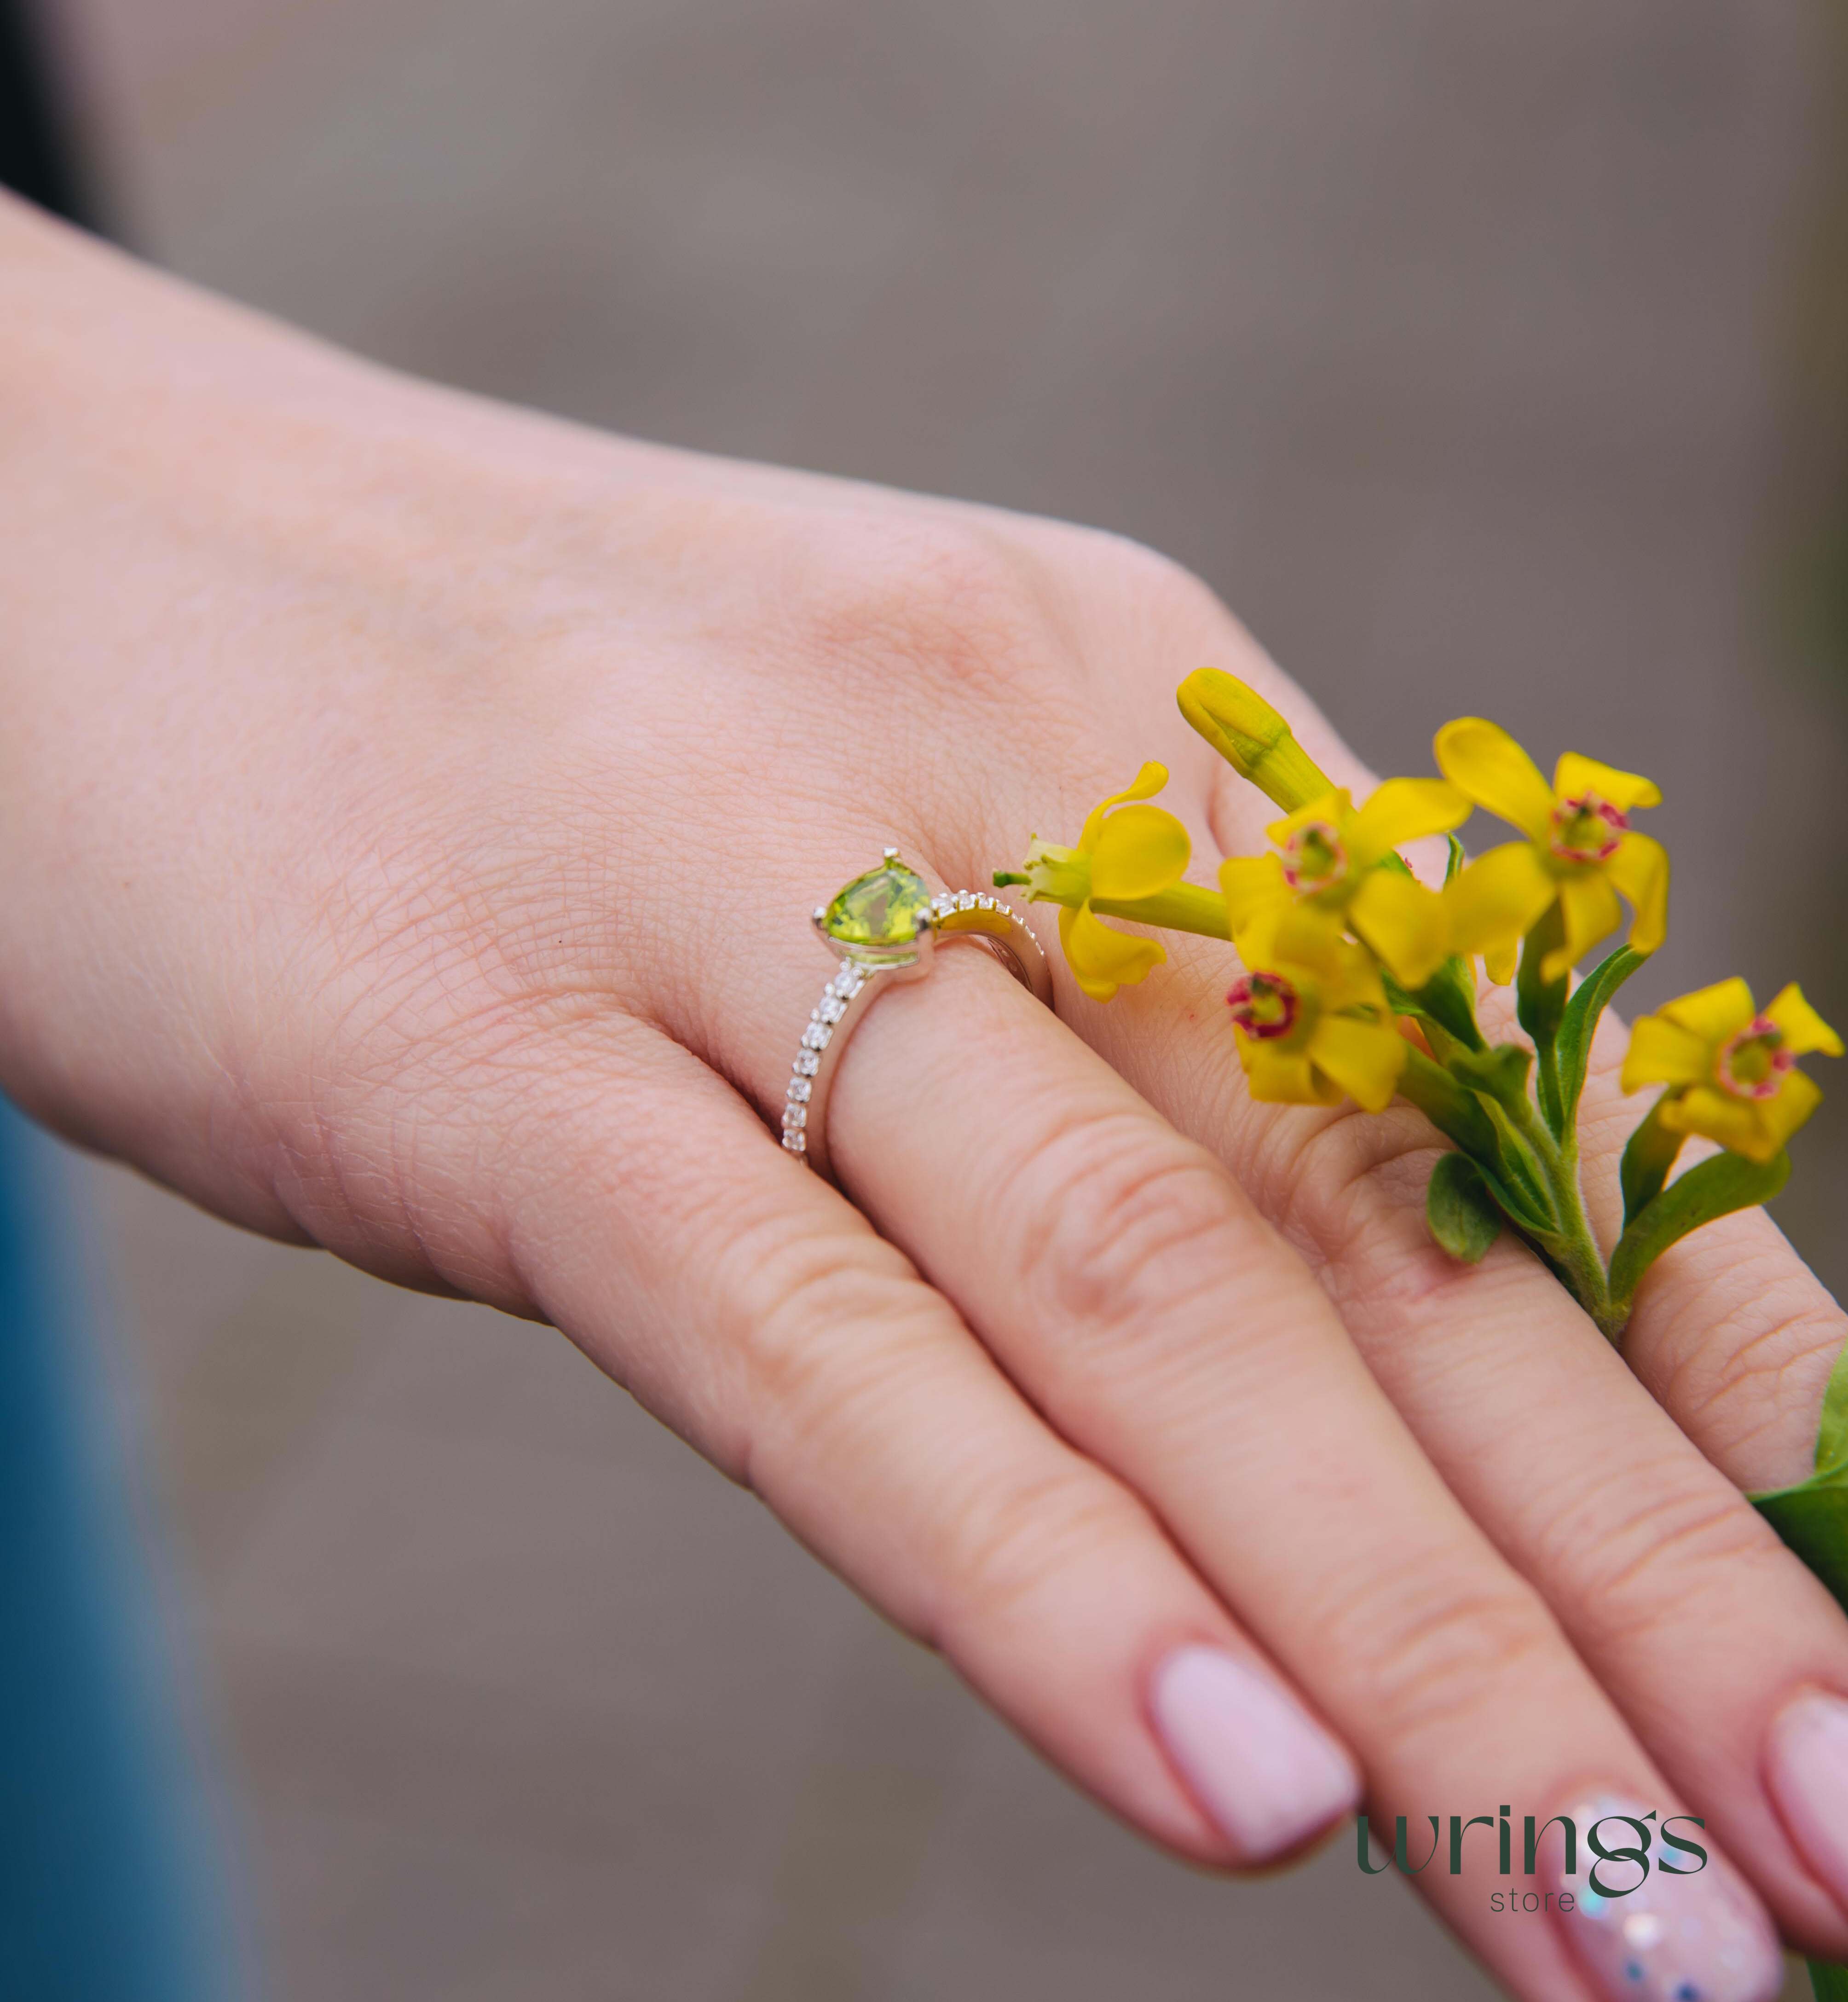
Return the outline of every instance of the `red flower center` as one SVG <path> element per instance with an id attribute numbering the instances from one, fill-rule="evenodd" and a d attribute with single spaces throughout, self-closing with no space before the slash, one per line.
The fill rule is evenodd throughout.
<path id="1" fill-rule="evenodd" d="M 1348 869 L 1348 858 L 1337 828 L 1326 821 L 1310 821 L 1295 828 L 1281 847 L 1281 864 L 1285 881 L 1292 890 L 1309 895 L 1327 888 L 1341 880 Z"/>
<path id="2" fill-rule="evenodd" d="M 1583 863 L 1602 862 L 1613 856 L 1629 825 L 1627 814 L 1597 795 L 1588 793 L 1581 797 L 1562 800 L 1553 811 L 1552 853 L 1565 860 Z"/>
<path id="3" fill-rule="evenodd" d="M 1271 1039 L 1286 1034 L 1296 1020 L 1299 998 L 1292 984 L 1278 974 L 1257 971 L 1240 978 L 1226 996 L 1235 1024 L 1247 1035 L 1257 1039 Z"/>
<path id="4" fill-rule="evenodd" d="M 1731 1038 L 1720 1051 L 1714 1066 L 1716 1081 L 1727 1091 L 1745 1100 L 1761 1100 L 1775 1097 L 1781 1088 L 1783 1076 L 1793 1067 L 1794 1059 L 1786 1046 L 1781 1030 L 1762 1013 Z"/>

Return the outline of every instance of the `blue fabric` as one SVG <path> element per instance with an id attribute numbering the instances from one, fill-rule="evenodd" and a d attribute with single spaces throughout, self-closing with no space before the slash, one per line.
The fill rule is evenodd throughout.
<path id="1" fill-rule="evenodd" d="M 68 1209 L 69 1174 L 57 1146 L 0 1100 L 0 1995 L 11 2002 L 218 2002 L 232 1993 L 231 1962 L 207 1877 L 200 1789 L 173 1700 L 173 1686 L 100 1356 L 82 1303 L 77 1236 Z"/>

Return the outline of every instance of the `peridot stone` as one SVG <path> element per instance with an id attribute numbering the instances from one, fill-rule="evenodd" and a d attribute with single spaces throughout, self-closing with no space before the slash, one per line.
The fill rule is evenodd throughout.
<path id="1" fill-rule="evenodd" d="M 846 884 L 825 909 L 821 925 L 829 937 L 842 944 L 877 948 L 898 947 L 915 940 L 931 903 L 931 891 L 922 877 L 900 863 L 888 862 Z"/>

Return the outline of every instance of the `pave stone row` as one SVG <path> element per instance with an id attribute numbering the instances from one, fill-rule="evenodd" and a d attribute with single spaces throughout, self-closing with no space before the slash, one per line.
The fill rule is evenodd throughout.
<path id="1" fill-rule="evenodd" d="M 803 1035 L 786 1090 L 782 1126 L 782 1144 L 786 1149 L 797 1155 L 806 1155 L 808 1104 L 822 1051 L 826 1048 L 850 1001 L 864 985 L 868 974 L 852 961 L 844 963 L 825 989 Z M 932 913 L 939 921 L 959 911 L 1007 909 L 1002 900 L 979 892 L 940 893 L 932 900 Z"/>

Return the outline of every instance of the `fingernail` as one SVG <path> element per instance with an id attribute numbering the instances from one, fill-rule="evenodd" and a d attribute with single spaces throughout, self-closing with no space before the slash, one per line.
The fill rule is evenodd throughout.
<path id="1" fill-rule="evenodd" d="M 1555 1828 L 1546 1835 L 1546 1877 L 1553 1892 L 1571 1893 L 1573 1909 L 1555 1906 L 1555 1918 L 1587 1975 L 1611 2002 L 1770 2002 L 1781 1990 L 1784 1969 L 1773 1930 L 1759 1903 L 1693 1822 L 1682 1819 L 1672 1832 L 1707 1851 L 1707 1862 L 1663 1843 L 1664 1814 L 1614 1797 L 1599 1797 L 1565 1810 L 1577 1830 L 1577 1871 L 1566 1874 L 1564 1832 Z M 1602 1862 L 1588 1840 L 1592 1828 L 1615 1817 L 1634 1817 L 1648 1833 L 1646 1875 L 1634 1861 Z M 1613 1851 L 1646 1846 L 1632 1827 L 1606 1825 L 1600 1839 Z M 1589 1882 L 1594 1866 L 1610 1896 L 1602 1893 Z M 1661 1868 L 1665 1859 L 1685 1875 Z"/>
<path id="2" fill-rule="evenodd" d="M 1244 1861 L 1257 1861 L 1285 1852 L 1358 1803 L 1361 1783 L 1352 1761 L 1333 1738 L 1270 1676 L 1223 1651 L 1193 1644 L 1171 1652 L 1156 1667 L 1149 1690 L 1154 1725 L 1169 1756 L 1208 1814 Z"/>
<path id="3" fill-rule="evenodd" d="M 1770 1735 L 1766 1767 L 1768 1787 L 1792 1841 L 1811 1867 L 1844 1906 L 1848 1906 L 1848 1701 L 1821 1691 L 1810 1691 L 1788 1704 L 1774 1721 Z"/>

